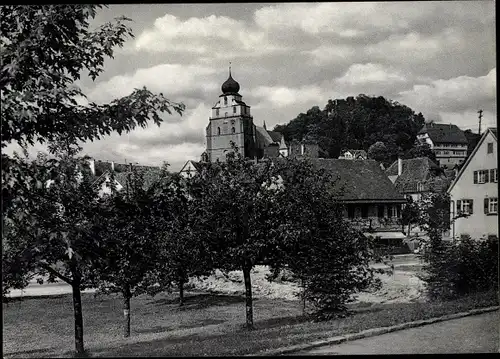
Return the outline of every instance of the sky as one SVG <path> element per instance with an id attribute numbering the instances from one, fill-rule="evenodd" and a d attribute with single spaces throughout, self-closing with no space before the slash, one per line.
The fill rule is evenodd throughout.
<path id="1" fill-rule="evenodd" d="M 433 2 L 236 3 L 172 4 L 142 4 L 112 5 L 99 11 L 91 26 L 95 27 L 123 15 L 133 20 L 130 24 L 136 37 L 127 40 L 123 48 L 116 51 L 114 59 L 106 60 L 104 73 L 97 79 L 83 78 L 79 83 L 90 102 L 104 103 L 129 94 L 136 88 L 145 86 L 153 92 L 161 92 L 172 101 L 185 103 L 186 109 L 183 115 L 163 115 L 164 123 L 159 127 L 153 124 L 120 136 L 113 134 L 100 140 L 83 144 L 83 153 L 102 160 L 157 166 L 167 161 L 173 170 L 179 170 L 188 159 L 198 160 L 205 147 L 205 129 L 209 121 L 210 109 L 218 100 L 221 84 L 228 78 L 228 66 L 231 61 L 233 78 L 240 83 L 240 93 L 252 112 L 255 125 L 261 125 L 265 121 L 268 129 L 287 123 L 313 106 L 324 107 L 328 100 L 363 94 L 370 96 L 382 96 L 406 105 L 433 122 L 453 123 L 464 129 L 478 130 L 478 110 L 483 109 L 482 129 L 496 125 L 496 82 L 495 1 L 439 1 Z M 37 145 L 29 152 L 44 151 L 46 146 Z M 17 146 L 11 145 L 7 151 L 13 151 Z"/>

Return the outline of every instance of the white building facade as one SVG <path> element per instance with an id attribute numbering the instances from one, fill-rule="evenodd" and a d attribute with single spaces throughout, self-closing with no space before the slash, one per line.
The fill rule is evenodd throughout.
<path id="1" fill-rule="evenodd" d="M 458 239 L 465 235 L 470 235 L 472 239 L 487 238 L 491 236 L 498 236 L 498 191 L 497 128 L 488 128 L 481 138 L 476 147 L 448 189 L 451 199 L 451 214 L 452 224 L 451 233 L 453 238 Z M 459 214 L 463 214 L 467 217 L 453 219 Z"/>

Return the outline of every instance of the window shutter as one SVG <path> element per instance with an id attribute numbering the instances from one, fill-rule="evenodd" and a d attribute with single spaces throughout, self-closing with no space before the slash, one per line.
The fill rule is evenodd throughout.
<path id="1" fill-rule="evenodd" d="M 484 170 L 485 174 L 485 183 L 488 183 L 489 181 L 489 172 L 488 170 Z"/>
<path id="2" fill-rule="evenodd" d="M 456 209 L 457 213 L 461 211 L 461 200 L 457 200 L 457 207 Z"/>
<path id="3" fill-rule="evenodd" d="M 487 214 L 489 213 L 489 202 L 488 198 L 485 198 L 484 201 L 484 213 Z"/>
<path id="4" fill-rule="evenodd" d="M 478 183 L 478 171 L 474 171 L 473 174 L 473 183 L 476 184 Z"/>
<path id="5" fill-rule="evenodd" d="M 473 200 L 469 200 L 470 205 L 469 208 L 470 208 L 469 210 L 469 214 L 473 214 Z"/>

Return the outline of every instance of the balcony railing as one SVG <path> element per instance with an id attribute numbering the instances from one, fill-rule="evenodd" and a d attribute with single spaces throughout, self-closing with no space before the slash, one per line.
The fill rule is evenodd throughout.
<path id="1" fill-rule="evenodd" d="M 367 218 L 349 218 L 348 220 L 354 228 L 358 229 L 362 231 L 388 231 L 392 230 L 397 231 L 402 229 L 402 222 L 401 218 L 393 217 L 389 218 L 373 217 Z"/>

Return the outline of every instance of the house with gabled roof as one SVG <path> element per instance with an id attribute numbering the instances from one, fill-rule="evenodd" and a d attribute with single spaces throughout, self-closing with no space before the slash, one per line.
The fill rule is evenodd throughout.
<path id="1" fill-rule="evenodd" d="M 432 191 L 445 192 L 451 182 L 452 178 L 441 168 L 437 164 L 427 157 L 421 157 L 409 159 L 399 159 L 391 164 L 385 171 L 390 180 L 394 183 L 397 191 L 406 197 L 410 197 L 415 201 L 419 201 L 424 193 L 428 193 Z"/>
<path id="2" fill-rule="evenodd" d="M 100 184 L 99 196 L 102 195 L 111 193 L 111 188 L 110 184 L 111 180 L 111 173 L 113 173 L 114 180 L 114 184 L 117 190 L 120 191 L 126 188 L 128 175 L 132 172 L 131 166 L 143 173 L 143 184 L 144 188 L 148 188 L 155 180 L 159 178 L 161 171 L 161 167 L 151 166 L 147 166 L 135 164 L 123 164 L 112 162 L 90 159 L 88 163 L 92 175 L 93 175 L 95 184 Z"/>
<path id="3" fill-rule="evenodd" d="M 428 144 L 436 156 L 436 159 L 441 167 L 449 168 L 453 168 L 463 163 L 467 157 L 468 141 L 463 131 L 455 125 L 451 124 L 426 123 L 417 134 L 417 139 L 420 143 L 424 143 Z"/>
<path id="4" fill-rule="evenodd" d="M 497 128 L 488 128 L 483 134 L 478 143 L 446 192 L 450 195 L 451 203 L 450 213 L 452 225 L 451 232 L 453 238 L 457 239 L 468 234 L 473 239 L 485 238 L 498 235 L 498 157 Z M 456 218 L 460 214 L 465 217 Z"/>
<path id="5" fill-rule="evenodd" d="M 358 160 L 365 160 L 367 159 L 367 155 L 366 151 L 362 150 L 354 150 L 350 149 L 352 150 L 347 150 L 342 153 L 340 157 L 339 155 L 339 159 Z"/>
<path id="6" fill-rule="evenodd" d="M 405 197 L 397 191 L 395 187 L 375 160 L 354 161 L 345 159 L 331 159 L 311 158 L 310 161 L 318 168 L 323 168 L 339 178 L 339 185 L 343 190 L 339 200 L 344 206 L 344 217 L 367 235 L 374 237 L 379 237 L 383 240 L 400 240 L 406 237 L 403 231 L 401 219 L 402 206 L 406 201 Z"/>

